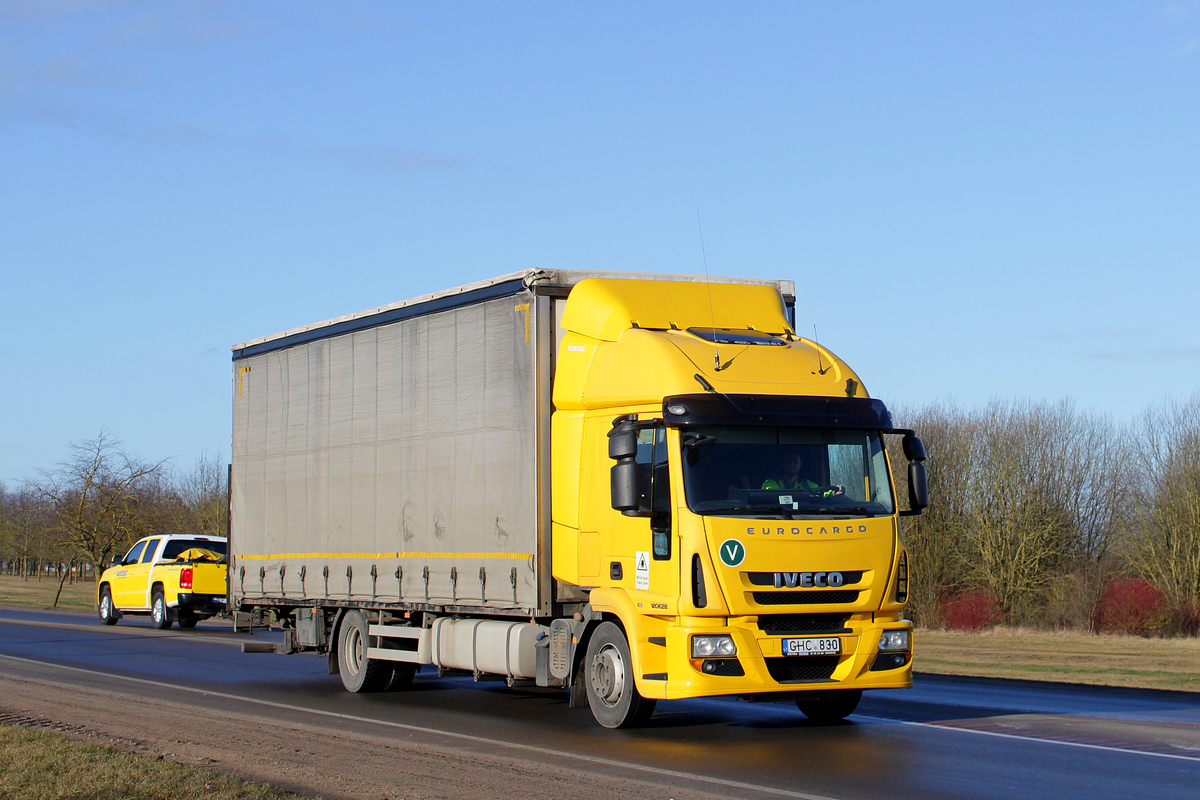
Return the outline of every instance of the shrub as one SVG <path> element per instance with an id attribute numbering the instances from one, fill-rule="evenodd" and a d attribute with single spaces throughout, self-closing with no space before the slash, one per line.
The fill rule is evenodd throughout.
<path id="1" fill-rule="evenodd" d="M 1178 605 L 1176 609 L 1176 625 L 1179 633 L 1188 636 L 1197 636 L 1200 631 L 1200 610 L 1191 598 L 1185 598 Z"/>
<path id="2" fill-rule="evenodd" d="M 993 628 L 1003 616 L 1000 606 L 994 594 L 988 590 L 976 589 L 943 599 L 941 615 L 947 629 L 971 632 Z"/>
<path id="3" fill-rule="evenodd" d="M 1104 587 L 1095 614 L 1093 629 L 1099 633 L 1118 633 L 1145 636 L 1161 632 L 1171 621 L 1171 612 L 1165 594 L 1141 577 L 1124 577 L 1107 582 Z"/>

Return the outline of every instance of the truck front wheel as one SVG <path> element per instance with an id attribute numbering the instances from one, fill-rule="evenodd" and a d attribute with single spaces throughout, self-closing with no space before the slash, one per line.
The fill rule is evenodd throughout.
<path id="1" fill-rule="evenodd" d="M 169 629 L 172 624 L 172 620 L 169 608 L 167 607 L 163 593 L 161 588 L 154 588 L 152 595 L 151 617 L 153 627 L 162 630 Z"/>
<path id="2" fill-rule="evenodd" d="M 584 681 L 590 707 L 596 720 L 606 728 L 634 727 L 647 720 L 653 712 L 656 701 L 642 697 L 635 686 L 630 650 L 625 635 L 618 626 L 610 622 L 603 622 L 594 632 L 588 645 L 584 663 Z"/>
<path id="3" fill-rule="evenodd" d="M 369 634 L 368 622 L 362 611 L 352 610 L 345 614 L 338 629 L 338 646 L 339 670 L 344 687 L 351 692 L 374 692 L 384 690 L 391 681 L 394 668 L 391 662 L 368 658 Z"/>
<path id="4" fill-rule="evenodd" d="M 862 694 L 862 690 L 831 690 L 813 692 L 807 697 L 796 700 L 797 706 L 805 716 L 817 723 L 830 723 L 842 720 L 856 709 Z"/>
<path id="5" fill-rule="evenodd" d="M 103 625 L 115 625 L 118 620 L 118 616 L 114 607 L 109 587 L 106 586 L 101 589 L 98 610 L 99 618 Z"/>

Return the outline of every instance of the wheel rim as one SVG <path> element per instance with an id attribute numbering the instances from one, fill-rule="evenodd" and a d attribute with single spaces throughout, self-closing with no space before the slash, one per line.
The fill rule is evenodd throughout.
<path id="1" fill-rule="evenodd" d="M 106 620 L 111 616 L 111 599 L 107 593 L 101 596 L 100 607 L 100 618 Z"/>
<path id="2" fill-rule="evenodd" d="M 160 598 L 156 598 L 153 603 L 152 616 L 155 623 L 160 623 L 163 619 L 164 615 L 163 602 Z"/>
<path id="3" fill-rule="evenodd" d="M 354 675 L 359 672 L 365 655 L 362 636 L 358 626 L 350 624 L 346 634 L 344 652 L 344 665 L 350 674 Z"/>
<path id="4" fill-rule="evenodd" d="M 593 659 L 590 671 L 590 683 L 595 694 L 607 707 L 612 707 L 619 703 L 624 693 L 625 683 L 625 670 L 623 658 L 619 650 L 611 644 L 605 644 Z"/>

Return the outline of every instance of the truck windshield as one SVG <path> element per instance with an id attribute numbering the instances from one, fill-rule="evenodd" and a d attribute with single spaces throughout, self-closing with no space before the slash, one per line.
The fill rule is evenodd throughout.
<path id="1" fill-rule="evenodd" d="M 880 435 L 874 431 L 775 427 L 710 427 L 690 428 L 682 433 L 683 469 L 687 505 L 695 514 L 762 518 L 855 517 L 886 515 L 893 513 L 893 497 Z"/>

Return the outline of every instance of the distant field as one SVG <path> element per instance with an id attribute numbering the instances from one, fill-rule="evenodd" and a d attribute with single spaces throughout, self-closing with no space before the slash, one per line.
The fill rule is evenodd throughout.
<path id="1" fill-rule="evenodd" d="M 48 609 L 52 607 L 58 587 L 57 579 L 43 577 L 40 581 L 34 577 L 26 579 L 16 576 L 0 575 L 0 605 L 42 609 Z M 92 611 L 95 605 L 95 581 L 90 580 L 81 582 L 64 584 L 57 608 L 65 610 L 84 611 Z"/>
<path id="2" fill-rule="evenodd" d="M 998 628 L 991 632 L 970 634 L 923 630 L 915 632 L 914 669 L 919 672 L 1048 681 L 1128 687 L 1200 691 L 1200 639 L 1149 639 L 1138 637 L 1066 632 L 1044 632 L 1010 628 Z"/>

